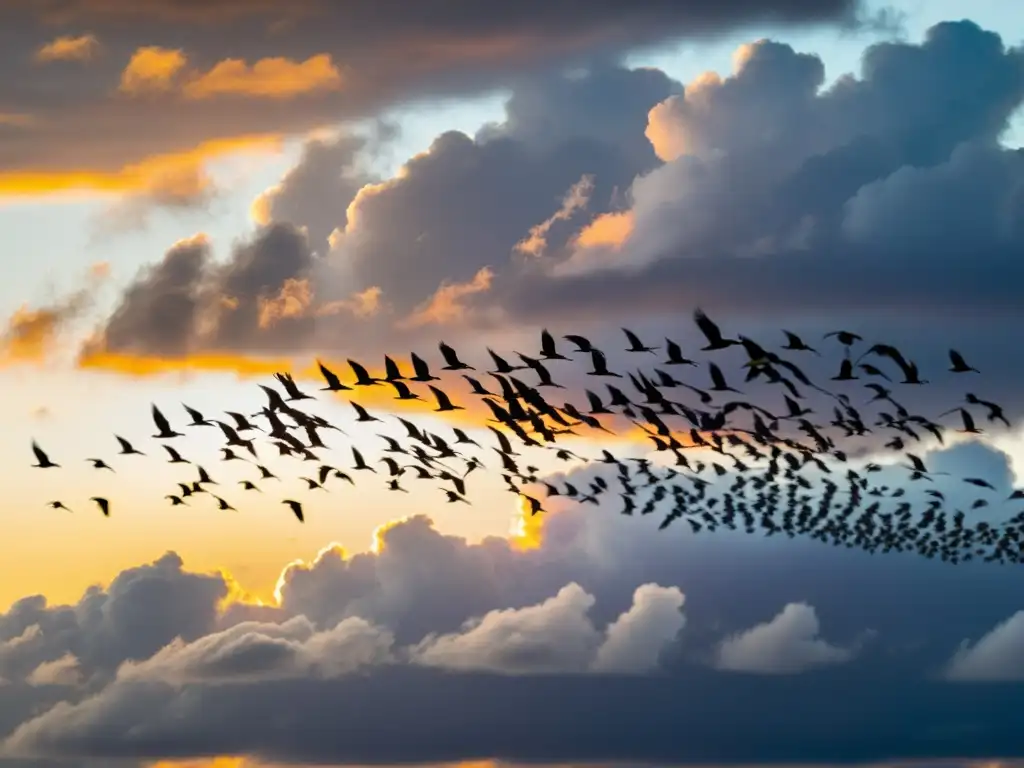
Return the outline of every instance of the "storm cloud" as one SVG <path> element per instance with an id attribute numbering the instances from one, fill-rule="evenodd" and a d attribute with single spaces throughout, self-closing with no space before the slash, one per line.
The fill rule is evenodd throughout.
<path id="1" fill-rule="evenodd" d="M 107 590 L 91 589 L 76 606 L 47 606 L 43 598 L 25 598 L 1 618 L 0 671 L 13 683 L 52 681 L 38 688 L 39 704 L 8 722 L 7 754 L 33 757 L 165 759 L 232 753 L 275 761 L 372 764 L 493 758 L 529 762 L 625 760 L 642 763 L 826 763 L 1021 755 L 1018 675 L 1019 575 L 1014 568 L 979 564 L 952 566 L 909 555 L 874 556 L 799 539 L 764 545 L 740 534 L 695 535 L 681 528 L 657 532 L 654 519 L 621 517 L 614 504 L 585 509 L 553 500 L 539 548 L 523 550 L 498 537 L 475 544 L 438 532 L 422 514 L 383 528 L 376 551 L 347 556 L 338 548 L 325 549 L 314 562 L 290 564 L 281 574 L 278 605 L 220 604 L 231 587 L 223 575 L 190 574 L 175 554 L 123 573 Z M 972 469 L 1004 490 L 1006 457 L 978 443 L 926 456 L 934 465 L 973 453 Z M 590 467 L 570 470 L 575 483 L 601 469 Z M 77 659 L 75 678 L 56 672 L 70 666 L 69 655 Z M 433 715 L 427 728 L 421 711 L 428 703 Z M 740 726 L 750 739 L 727 737 Z M 643 732 L 645 739 L 615 737 Z"/>

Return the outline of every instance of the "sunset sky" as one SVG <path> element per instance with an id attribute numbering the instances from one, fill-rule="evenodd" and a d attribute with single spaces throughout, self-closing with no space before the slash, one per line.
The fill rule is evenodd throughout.
<path id="1" fill-rule="evenodd" d="M 0 318 L 0 393 L 3 481 L 0 600 L 0 766 L 371 764 L 699 764 L 980 762 L 1024 758 L 1024 584 L 1019 567 L 959 567 L 731 535 L 699 539 L 680 529 L 658 534 L 655 520 L 553 502 L 547 515 L 524 523 L 521 502 L 504 490 L 491 449 L 473 478 L 472 507 L 447 503 L 435 484 L 404 480 L 410 494 L 389 493 L 380 477 L 310 494 L 288 461 L 260 453 L 283 480 L 246 493 L 253 466 L 221 464 L 218 430 L 191 430 L 179 450 L 211 471 L 236 511 L 220 511 L 208 497 L 174 509 L 162 498 L 195 470 L 170 466 L 152 435 L 151 402 L 183 428 L 186 404 L 208 415 L 259 410 L 272 372 L 287 369 L 312 393 L 317 358 L 347 376 L 347 357 L 379 370 L 386 352 L 406 366 L 413 350 L 439 369 L 442 338 L 483 370 L 487 351 L 537 353 L 539 330 L 587 334 L 603 347 L 622 348 L 621 326 L 695 349 L 691 312 L 699 303 L 726 328 L 780 345 L 785 327 L 815 342 L 839 327 L 908 347 L 933 381 L 914 406 L 933 415 L 959 403 L 964 390 L 944 377 L 948 348 L 962 349 L 981 370 L 972 391 L 1003 404 L 1014 426 L 967 444 L 921 448 L 935 462 L 1009 490 L 1024 485 L 1024 356 L 1024 46 L 1024 11 L 1007 0 L 758 0 L 512 3 L 295 0 L 0 0 Z M 403 436 L 401 424 L 357 425 L 347 400 L 318 392 L 314 410 L 346 430 L 329 434 L 331 463 L 347 470 L 352 446 L 378 457 L 378 432 Z M 400 413 L 443 435 L 459 425 L 490 446 L 482 407 L 444 421 L 421 406 L 398 409 L 384 386 L 351 393 L 375 414 Z M 588 437 L 568 445 L 582 454 L 649 447 Z M 34 439 L 62 468 L 31 469 Z M 541 474 L 592 471 L 542 456 Z M 280 500 L 302 497 L 308 514 L 301 526 Z M 149 455 L 117 457 L 116 433 Z M 465 384 L 446 376 L 453 399 L 469 402 Z M 110 498 L 112 515 L 102 518 L 90 496 Z M 108 459 L 116 473 L 93 470 L 88 457 Z"/>

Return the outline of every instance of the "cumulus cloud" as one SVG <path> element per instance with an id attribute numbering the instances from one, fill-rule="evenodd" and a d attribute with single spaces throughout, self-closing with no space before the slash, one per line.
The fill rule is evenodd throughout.
<path id="1" fill-rule="evenodd" d="M 89 33 L 76 36 L 61 36 L 39 47 L 33 56 L 37 62 L 44 63 L 59 61 L 88 61 L 98 55 L 102 51 L 102 46 L 95 35 Z"/>
<path id="2" fill-rule="evenodd" d="M 391 661 L 392 636 L 388 631 L 357 617 L 347 618 L 329 630 L 318 631 L 308 619 L 300 615 L 279 623 L 243 622 L 189 643 L 177 638 L 148 659 L 140 662 L 126 662 L 117 672 L 117 680 L 135 682 L 147 680 L 179 686 L 189 683 L 205 682 L 214 683 L 270 680 L 299 677 L 331 678 L 350 674 L 362 668 Z"/>
<path id="3" fill-rule="evenodd" d="M 648 672 L 656 666 L 661 652 L 675 637 L 683 625 L 682 613 L 683 595 L 679 589 L 648 584 L 637 588 L 631 608 L 610 625 L 604 637 L 587 615 L 596 599 L 576 583 L 571 583 L 543 603 L 523 608 L 493 611 L 463 628 L 461 632 L 426 638 L 414 651 L 414 658 L 418 663 L 456 669 L 526 674 L 577 673 L 589 669 L 605 672 Z"/>
<path id="4" fill-rule="evenodd" d="M 645 671 L 656 666 L 663 651 L 682 629 L 686 622 L 681 611 L 685 599 L 682 591 L 675 587 L 662 587 L 653 583 L 639 586 L 634 594 L 632 606 L 608 627 L 606 639 L 598 649 L 592 667 L 598 670 L 608 672 L 632 672 Z"/>
<path id="5" fill-rule="evenodd" d="M 0 11 L 7 49 L 0 101 L 14 112 L 40 113 L 40 126 L 0 148 L 0 171 L 114 171 L 154 155 L 179 152 L 207 141 L 255 133 L 296 135 L 343 120 L 371 117 L 396 104 L 424 97 L 481 93 L 506 85 L 510 77 L 575 64 L 594 56 L 614 56 L 641 45 L 712 36 L 761 21 L 780 26 L 828 23 L 862 24 L 858 0 L 774 0 L 770 4 L 728 0 L 712 5 L 691 1 L 668 5 L 648 1 L 597 8 L 577 0 L 557 5 L 525 3 L 482 11 L 474 2 L 443 3 L 424 17 L 408 15 L 404 3 L 365 2 L 357 5 L 314 2 L 226 2 L 209 9 L 176 0 L 138 3 L 78 1 L 39 5 L 16 0 Z M 33 59 L 40 22 L 90 30 L 111 54 L 69 77 L 41 82 L 44 72 Z M 109 96 L 123 66 L 142 46 L 151 53 L 134 64 L 146 76 L 130 80 L 129 91 L 149 94 L 148 98 L 122 98 L 113 106 Z M 190 91 L 197 96 L 175 107 L 175 120 L 165 119 L 186 68 L 205 74 Z M 289 110 L 267 106 L 266 95 L 304 92 Z M 246 94 L 228 102 L 207 96 L 229 92 Z"/>
<path id="6" fill-rule="evenodd" d="M 431 326 L 477 322 L 481 313 L 468 311 L 486 298 L 492 281 L 509 268 L 512 249 L 574 187 L 560 224 L 569 225 L 580 211 L 581 179 L 596 171 L 593 182 L 585 185 L 591 206 L 608 207 L 615 188 L 658 162 L 642 133 L 648 110 L 679 87 L 659 71 L 600 65 L 582 77 L 563 75 L 532 78 L 520 84 L 508 102 L 506 120 L 473 138 L 452 131 L 438 138 L 429 151 L 408 161 L 398 176 L 375 184 L 365 170 L 367 160 L 393 131 L 381 125 L 368 138 L 349 134 L 308 143 L 298 165 L 254 204 L 254 217 L 262 225 L 254 236 L 237 246 L 227 267 L 213 266 L 210 244 L 193 240 L 171 247 L 164 259 L 130 287 L 104 329 L 105 351 L 155 356 L 230 350 L 277 352 L 285 348 L 321 350 L 342 338 L 370 349 L 383 341 L 413 340 Z M 260 323 L 260 307 L 300 285 L 309 287 L 313 310 L 285 323 Z M 353 314 L 374 318 L 357 340 L 346 330 Z M 554 248 L 572 233 L 570 228 L 547 227 L 545 241 Z M 146 319 L 147 307 L 171 307 L 178 311 L 158 322 Z M 359 297 L 374 297 L 373 309 L 388 308 L 388 312 L 354 311 Z M 604 121 L 610 97 L 616 106 L 614 121 Z M 225 298 L 238 305 L 225 311 Z M 500 311 L 490 321 L 501 323 Z"/>
<path id="7" fill-rule="evenodd" d="M 766 674 L 786 674 L 802 672 L 819 666 L 845 663 L 854 656 L 853 650 L 829 644 L 819 636 L 820 624 L 814 608 L 804 603 L 790 603 L 770 621 L 758 625 L 740 634 L 725 639 L 717 650 L 717 665 L 722 670 Z"/>
<path id="8" fill-rule="evenodd" d="M 45 685 L 56 685 L 71 686 L 80 682 L 79 666 L 77 658 L 70 652 L 55 660 L 42 663 L 31 672 L 26 679 L 29 684 L 34 686 Z"/>
<path id="9" fill-rule="evenodd" d="M 933 678 L 963 636 L 981 636 L 1020 602 L 1014 569 L 982 565 L 953 567 L 914 556 L 876 556 L 798 539 L 772 546 L 740 534 L 693 535 L 686 528 L 657 532 L 658 516 L 622 518 L 614 501 L 585 509 L 553 499 L 537 547 L 524 550 L 498 537 L 474 543 L 440 532 L 422 515 L 383 527 L 374 551 L 348 556 L 336 545 L 283 571 L 273 607 L 223 602 L 237 591 L 224 574 L 192 574 L 174 554 L 121 574 L 106 590 L 92 589 L 75 606 L 49 606 L 40 598 L 25 598 L 0 617 L 0 674 L 13 689 L 35 692 L 2 725 L 8 755 L 157 760 L 221 752 L 288 762 L 381 764 L 406 760 L 458 761 L 486 755 L 508 760 L 583 762 L 611 759 L 671 763 L 830 762 L 844 755 L 863 761 L 1020 753 L 1019 687 L 983 690 Z M 1012 670 L 1017 637 L 1000 627 L 967 650 L 989 658 L 988 669 Z M 622 728 L 663 734 L 648 740 L 615 741 Z M 952 744 L 917 737 L 954 723 Z M 78 685 L 38 684 L 60 678 L 77 658 Z M 600 467 L 570 469 L 568 478 L 583 485 Z M 744 729 L 746 739 L 722 741 L 723 724 Z M 814 605 L 828 618 L 828 640 L 821 637 Z M 866 627 L 878 628 L 874 643 L 861 644 Z M 671 724 L 689 722 L 684 738 Z M 1001 455 L 991 449 L 990 470 Z M 978 450 L 974 469 L 986 463 Z"/>
<path id="10" fill-rule="evenodd" d="M 330 139 L 312 139 L 303 146 L 299 161 L 277 184 L 263 192 L 252 204 L 252 218 L 261 226 L 275 222 L 289 223 L 305 229 L 315 250 L 326 250 L 327 237 L 337 228 L 344 228 L 347 223 L 347 209 L 361 188 L 378 180 L 365 169 L 366 153 L 374 148 L 377 142 L 360 135 L 344 133 Z M 374 139 L 385 140 L 394 132 L 382 125 Z"/>
<path id="11" fill-rule="evenodd" d="M 274 353 L 286 347 L 327 354 L 343 339 L 350 355 L 370 348 L 418 346 L 443 327 L 450 343 L 483 330 L 523 340 L 539 326 L 591 333 L 600 346 L 619 347 L 617 326 L 628 325 L 643 335 L 671 336 L 688 348 L 698 342 L 695 330 L 677 314 L 699 302 L 724 325 L 752 335 L 770 321 L 811 337 L 838 326 L 907 348 L 934 385 L 920 391 L 921 412 L 944 411 L 959 397 L 942 378 L 948 346 L 963 350 L 986 375 L 984 397 L 1006 404 L 1012 417 L 1024 407 L 1014 384 L 1024 367 L 1002 353 L 1020 306 L 1010 281 L 990 281 L 978 264 L 1012 270 L 1019 232 L 1014 215 L 1023 155 L 997 143 L 1024 90 L 1020 52 L 970 22 L 937 24 L 921 43 L 882 43 L 866 49 L 859 75 L 843 76 L 827 89 L 822 61 L 779 42 L 764 39 L 740 47 L 731 76 L 704 75 L 683 87 L 656 70 L 630 70 L 603 62 L 582 75 L 523 77 L 512 91 L 503 120 L 471 137 L 451 132 L 440 135 L 428 151 L 409 160 L 394 178 L 364 184 L 355 140 L 312 146 L 291 176 L 257 205 L 259 221 L 307 228 L 314 260 L 280 258 L 296 266 L 262 282 L 263 299 L 279 296 L 287 280 L 308 280 L 315 302 L 309 319 L 259 328 L 258 311 L 232 313 L 234 333 L 179 339 L 175 346 L 196 351 L 222 350 L 237 339 L 244 350 Z M 357 295 L 375 295 L 380 311 L 370 312 L 357 339 L 314 306 L 351 307 Z M 120 350 L 146 355 L 147 341 L 123 339 Z M 835 375 L 812 360 L 806 369 L 813 377 Z M 543 257 L 523 258 L 516 245 L 538 250 L 543 239 Z M 954 323 L 947 311 L 955 306 L 972 320 Z M 210 291 L 203 317 L 219 314 Z M 353 313 L 346 309 L 333 319 L 350 323 Z M 259 298 L 238 295 L 239 303 L 258 305 Z M 924 315 L 940 326 L 921 328 Z"/>
<path id="12" fill-rule="evenodd" d="M 949 679 L 957 681 L 1024 681 L 1024 611 L 1019 611 L 999 624 L 973 644 L 965 641 L 947 666 L 946 674 Z"/>
<path id="13" fill-rule="evenodd" d="M 667 280 L 701 286 L 713 302 L 733 307 L 752 303 L 761 311 L 806 307 L 865 308 L 885 302 L 947 307 L 950 300 L 983 304 L 1006 301 L 973 277 L 978 261 L 961 256 L 965 250 L 1002 265 L 1018 233 L 1013 224 L 1021 166 L 1020 153 L 999 147 L 997 139 L 1024 95 L 1020 50 L 1004 47 L 1000 37 L 967 21 L 935 25 L 921 44 L 879 43 L 865 50 L 859 78 L 846 75 L 826 90 L 821 59 L 768 39 L 740 47 L 731 76 L 704 75 L 651 111 L 646 133 L 664 165 L 638 178 L 631 187 L 631 232 L 618 247 L 580 246 L 561 268 L 566 273 L 626 272 L 612 277 L 561 281 L 558 291 L 602 306 L 613 289 L 623 303 Z M 937 259 L 950 268 L 927 270 Z M 966 197 L 978 205 L 960 205 Z"/>
<path id="14" fill-rule="evenodd" d="M 148 93 L 168 91 L 173 87 L 175 79 L 187 65 L 187 56 L 179 49 L 167 49 L 157 46 L 144 46 L 135 51 L 127 63 L 121 75 L 119 89 L 126 94 L 138 96 Z"/>

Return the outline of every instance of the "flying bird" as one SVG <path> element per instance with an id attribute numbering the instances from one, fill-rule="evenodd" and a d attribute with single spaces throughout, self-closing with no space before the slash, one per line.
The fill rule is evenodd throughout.
<path id="1" fill-rule="evenodd" d="M 153 437 L 155 439 L 169 439 L 177 437 L 184 437 L 183 433 L 178 432 L 172 429 L 168 420 L 154 403 L 151 407 L 151 414 L 158 431 Z"/>
<path id="2" fill-rule="evenodd" d="M 48 468 L 59 468 L 61 465 L 52 462 L 46 453 L 42 449 L 34 440 L 32 443 L 32 450 L 36 459 L 37 463 L 31 466 L 38 468 L 45 469 Z"/>

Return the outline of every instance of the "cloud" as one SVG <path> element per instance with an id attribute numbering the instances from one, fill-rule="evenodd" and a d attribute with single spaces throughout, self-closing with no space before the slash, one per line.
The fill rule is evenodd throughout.
<path id="1" fill-rule="evenodd" d="M 667 5 L 649 0 L 625 6 L 594 7 L 577 1 L 557 5 L 526 3 L 483 12 L 472 2 L 445 4 L 427 16 L 409 15 L 402 3 L 335 4 L 318 2 L 218 3 L 215 10 L 176 0 L 136 3 L 86 1 L 40 6 L 21 1 L 4 4 L 0 25 L 10 32 L 0 100 L 11 112 L 37 115 L 37 129 L 20 133 L 0 149 L 0 186 L 11 186 L 2 175 L 108 174 L 155 156 L 178 155 L 210 141 L 225 143 L 245 134 L 301 135 L 320 127 L 378 115 L 397 104 L 426 97 L 484 93 L 507 85 L 510 79 L 681 38 L 706 38 L 762 21 L 781 26 L 816 24 L 860 25 L 860 3 L 855 0 L 776 0 L 769 4 L 734 0 L 713 4 L 690 2 Z M 39 85 L 46 72 L 33 58 L 51 24 L 91 31 L 109 54 L 63 78 Z M 181 100 L 176 87 L 183 84 L 195 98 Z M 116 91 L 126 62 L 126 92 Z"/>
<path id="2" fill-rule="evenodd" d="M 605 640 L 598 649 L 592 667 L 598 671 L 628 673 L 642 672 L 656 667 L 662 653 L 684 627 L 685 620 L 681 612 L 685 599 L 683 593 L 676 587 L 662 587 L 654 583 L 641 585 L 634 594 L 632 606 L 609 626 Z"/>
<path id="3" fill-rule="evenodd" d="M 685 284 L 724 309 L 796 314 L 826 307 L 851 314 L 882 306 L 936 312 L 953 304 L 1013 312 L 1008 296 L 978 278 L 977 259 L 1002 264 L 1020 233 L 1013 224 L 1017 184 L 1023 169 L 1020 152 L 1000 147 L 996 141 L 1024 95 L 1021 51 L 1004 47 L 999 37 L 967 21 L 933 26 L 922 44 L 880 43 L 865 51 L 860 79 L 848 75 L 826 90 L 821 60 L 768 39 L 741 47 L 731 76 L 704 75 L 652 110 L 646 133 L 664 164 L 632 184 L 629 235 L 611 247 L 582 243 L 556 270 L 568 276 L 550 284 L 547 295 L 523 291 L 534 312 L 556 292 L 576 299 L 564 310 L 578 313 L 616 301 L 622 307 L 644 295 L 655 310 L 659 290 L 667 301 Z M 920 76 L 911 90 L 902 84 Z"/>
<path id="4" fill-rule="evenodd" d="M 600 170 L 589 197 L 608 202 L 615 187 L 657 162 L 642 132 L 648 110 L 679 87 L 661 72 L 600 66 L 584 77 L 556 76 L 524 81 L 509 101 L 505 123 L 490 127 L 475 139 L 453 132 L 438 138 L 428 152 L 410 160 L 397 177 L 376 183 L 362 168 L 390 131 L 385 125 L 368 138 L 347 134 L 308 143 L 297 166 L 274 188 L 264 193 L 253 207 L 259 230 L 236 248 L 227 267 L 214 267 L 206 245 L 187 276 L 189 301 L 176 303 L 180 315 L 159 324 L 143 318 L 165 281 L 155 278 L 131 286 L 103 333 L 106 352 L 158 356 L 251 351 L 265 354 L 304 349 L 327 355 L 341 337 L 370 350 L 384 343 L 415 343 L 439 323 L 458 329 L 470 299 L 485 297 L 492 282 L 506 266 L 513 248 L 587 172 Z M 313 316 L 259 327 L 259 304 L 280 296 L 288 280 L 308 284 Z M 372 318 L 358 340 L 340 330 L 347 327 L 358 296 L 374 300 L 361 315 Z M 157 277 L 180 258 L 176 246 L 152 272 Z M 572 229 L 552 227 L 544 234 L 548 242 L 564 241 Z M 615 105 L 613 121 L 601 121 L 611 102 Z M 222 309 L 225 296 L 238 303 L 230 312 Z M 236 281 L 232 273 L 244 269 L 248 276 Z M 540 124 L 551 127 L 551 135 L 536 128 Z M 137 318 L 123 323 L 118 316 Z"/>
<path id="5" fill-rule="evenodd" d="M 219 62 L 207 72 L 198 75 L 183 86 L 183 95 L 190 99 L 203 99 L 226 95 L 234 95 L 278 99 L 284 99 L 325 90 L 335 90 L 343 86 L 342 74 L 329 54 L 317 54 L 298 63 L 281 57 L 262 58 L 250 65 L 240 59 L 229 59 Z"/>
<path id="6" fill-rule="evenodd" d="M 494 275 L 492 270 L 486 266 L 481 268 L 469 281 L 462 283 L 454 283 L 442 282 L 435 293 L 409 316 L 404 322 L 408 327 L 417 327 L 427 325 L 446 325 L 457 324 L 465 320 L 466 312 L 463 301 L 468 297 L 489 291 Z"/>
<path id="7" fill-rule="evenodd" d="M 315 250 L 326 251 L 328 237 L 337 228 L 344 228 L 347 223 L 347 209 L 362 187 L 380 180 L 365 169 L 368 154 L 372 155 L 378 141 L 387 138 L 393 133 L 385 127 L 380 127 L 376 136 L 370 138 L 350 133 L 341 133 L 330 139 L 312 139 L 304 144 L 298 163 L 275 185 L 266 190 L 254 200 L 251 209 L 252 218 L 259 225 L 268 225 L 274 222 L 289 223 L 305 229 Z"/>
<path id="8" fill-rule="evenodd" d="M 474 544 L 438 531 L 424 515 L 382 527 L 374 551 L 348 556 L 337 545 L 283 570 L 273 607 L 224 601 L 238 591 L 225 574 L 190 574 L 174 554 L 123 573 L 105 590 L 95 587 L 75 606 L 49 606 L 40 598 L 25 598 L 0 617 L 0 674 L 17 687 L 44 664 L 78 657 L 80 685 L 32 687 L 38 697 L 6 723 L 7 754 L 83 759 L 181 759 L 210 754 L 232 754 L 279 762 L 382 764 L 415 761 L 450 762 L 487 757 L 509 761 L 700 764 L 944 759 L 952 754 L 979 759 L 1024 753 L 1014 714 L 1022 704 L 1020 687 L 960 686 L 934 677 L 964 636 L 981 636 L 1020 602 L 1015 569 L 978 564 L 953 567 L 915 556 L 876 556 L 799 539 L 770 543 L 740 534 L 693 535 L 684 529 L 655 530 L 660 516 L 624 518 L 614 502 L 585 509 L 553 500 L 536 548 L 522 549 L 495 537 Z M 1013 635 L 1007 635 L 984 655 L 1012 660 Z M 717 668 L 725 655 L 745 670 L 776 673 L 741 675 Z M 568 477 L 581 485 L 602 467 L 572 469 Z M 829 641 L 821 640 L 813 605 L 828 617 Z M 650 732 L 648 739 L 618 739 L 622 730 Z M 861 644 L 866 626 L 878 629 L 871 644 Z M 742 727 L 742 741 L 721 736 Z"/>
<path id="9" fill-rule="evenodd" d="M 207 166 L 216 157 L 275 153 L 281 149 L 281 137 L 273 135 L 243 135 L 230 140 L 201 144 L 181 153 L 152 156 L 137 164 L 102 170 L 73 170 L 13 172 L 0 175 L 0 197 L 35 196 L 86 190 L 118 198 L 113 210 L 113 218 L 136 220 L 154 205 L 181 209 L 206 203 L 217 190 Z"/>
<path id="10" fill-rule="evenodd" d="M 998 625 L 973 644 L 964 642 L 947 667 L 946 674 L 949 679 L 957 681 L 1017 681 L 1024 680 L 1024 611 L 1019 611 Z"/>
<path id="11" fill-rule="evenodd" d="M 532 227 L 527 237 L 514 245 L 514 250 L 523 254 L 536 257 L 542 255 L 547 246 L 547 235 L 552 226 L 558 222 L 568 220 L 576 213 L 586 207 L 593 189 L 593 176 L 584 175 L 577 183 L 572 186 L 563 199 L 561 207 L 553 214 L 542 222 Z"/>
<path id="12" fill-rule="evenodd" d="M 55 660 L 42 663 L 32 671 L 26 679 L 29 684 L 34 686 L 47 685 L 73 686 L 80 682 L 77 658 L 72 653 L 68 653 Z"/>
<path id="13" fill-rule="evenodd" d="M 724 640 L 718 649 L 717 664 L 723 670 L 764 674 L 787 674 L 800 672 L 820 666 L 845 663 L 853 659 L 854 653 L 851 649 L 831 645 L 819 637 L 819 621 L 814 608 L 804 603 L 790 603 L 771 620 Z"/>
<path id="14" fill-rule="evenodd" d="M 102 46 L 96 36 L 91 34 L 84 34 L 76 36 L 61 36 L 39 47 L 33 56 L 37 62 L 44 63 L 59 61 L 73 61 L 86 62 L 97 56 L 102 50 Z"/>
<path id="15" fill-rule="evenodd" d="M 483 330 L 519 345 L 543 327 L 591 333 L 615 358 L 621 324 L 656 339 L 670 334 L 688 350 L 699 342 L 694 328 L 678 313 L 701 303 L 724 327 L 771 341 L 780 325 L 812 338 L 836 327 L 849 327 L 870 339 L 904 346 L 935 385 L 919 391 L 921 412 L 946 410 L 963 395 L 950 389 L 964 378 L 943 376 L 948 347 L 960 349 L 986 374 L 979 395 L 1005 404 L 1012 418 L 1024 407 L 1014 383 L 1024 370 L 1003 353 L 1020 306 L 1007 281 L 991 282 L 978 263 L 1011 268 L 1019 237 L 1013 214 L 1024 156 L 997 143 L 1024 90 L 1021 53 L 970 22 L 937 24 L 921 43 L 884 43 L 867 48 L 859 75 L 844 76 L 826 90 L 824 66 L 817 57 L 765 39 L 740 47 L 730 77 L 705 75 L 683 87 L 657 71 L 596 64 L 583 75 L 537 76 L 518 80 L 502 121 L 470 137 L 452 131 L 439 136 L 428 151 L 409 160 L 395 178 L 359 184 L 348 147 L 338 147 L 320 188 L 337 190 L 337 202 L 318 203 L 308 216 L 280 209 L 275 223 L 310 224 L 316 266 L 265 285 L 266 296 L 279 295 L 285 279 L 309 279 L 313 296 L 328 306 L 374 288 L 387 311 L 374 312 L 358 340 L 331 330 L 331 317 L 276 326 L 272 335 L 250 327 L 244 349 L 273 355 L 285 346 L 328 356 L 340 338 L 350 339 L 344 352 L 434 344 L 439 325 L 451 344 Z M 514 249 L 547 220 L 543 258 L 524 258 Z M 565 195 L 585 178 L 592 179 L 585 210 L 579 196 Z M 224 349 L 216 335 L 190 347 L 195 353 Z M 835 373 L 815 359 L 806 363 L 809 375 L 831 377 Z M 294 173 L 311 174 L 313 150 Z M 329 254 L 319 244 L 333 221 Z M 935 328 L 922 328 L 921 317 L 934 318 Z M 131 348 L 145 355 L 145 342 Z"/>
<path id="16" fill-rule="evenodd" d="M 173 89 L 175 77 L 187 66 L 187 56 L 179 49 L 167 49 L 156 46 L 146 46 L 135 50 L 120 77 L 119 90 L 133 96 L 156 92 L 165 92 Z"/>
<path id="17" fill-rule="evenodd" d="M 647 672 L 656 667 L 661 651 L 674 640 L 683 624 L 682 613 L 683 596 L 678 588 L 665 588 L 651 583 L 637 588 L 632 607 L 610 626 L 604 637 L 587 616 L 596 599 L 576 583 L 569 583 L 552 598 L 534 606 L 493 611 L 464 627 L 461 632 L 428 637 L 415 648 L 413 658 L 417 663 L 459 670 L 478 670 L 509 674 L 579 673 L 589 669 L 605 672 Z"/>
<path id="18" fill-rule="evenodd" d="M 69 294 L 48 305 L 36 308 L 23 304 L 9 317 L 0 337 L 0 366 L 9 364 L 46 362 L 56 350 L 63 337 L 66 326 L 81 318 L 91 306 L 95 291 L 109 274 L 109 267 L 105 262 L 91 266 L 86 276 L 87 287 Z"/>
<path id="19" fill-rule="evenodd" d="M 331 678 L 345 676 L 366 667 L 386 663 L 392 659 L 393 638 L 388 631 L 357 617 L 348 618 L 329 630 L 319 631 L 304 617 L 297 616 L 280 623 L 243 622 L 189 643 L 176 639 L 147 660 L 123 664 L 117 672 L 118 681 L 167 683 L 178 686 L 194 683 L 222 683 L 299 678 Z"/>

